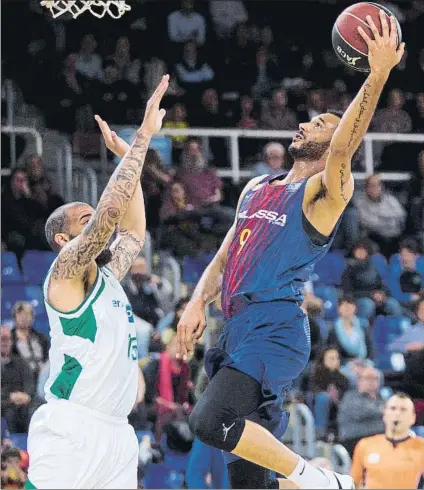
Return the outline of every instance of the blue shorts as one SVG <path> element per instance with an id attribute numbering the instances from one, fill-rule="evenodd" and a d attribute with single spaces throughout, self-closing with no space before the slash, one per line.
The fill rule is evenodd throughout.
<path id="1" fill-rule="evenodd" d="M 285 394 L 307 365 L 310 354 L 310 331 L 307 317 L 296 303 L 288 301 L 274 301 L 265 303 L 256 303 L 248 305 L 225 322 L 224 329 L 215 348 L 210 348 L 205 357 L 205 369 L 210 379 L 224 366 L 231 367 L 247 374 L 259 382 L 262 387 L 263 400 L 257 411 L 246 418 L 260 424 L 280 439 L 288 427 L 289 415 L 284 409 Z M 228 463 L 238 458 L 229 455 Z"/>

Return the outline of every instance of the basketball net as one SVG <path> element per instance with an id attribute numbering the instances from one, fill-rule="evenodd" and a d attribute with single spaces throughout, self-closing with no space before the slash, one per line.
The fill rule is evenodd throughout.
<path id="1" fill-rule="evenodd" d="M 49 9 L 53 17 L 56 18 L 68 12 L 76 19 L 80 15 L 86 11 L 88 11 L 97 18 L 102 18 L 107 14 L 116 19 L 120 18 L 124 13 L 131 10 L 131 6 L 127 5 L 125 0 L 42 0 L 40 5 Z"/>

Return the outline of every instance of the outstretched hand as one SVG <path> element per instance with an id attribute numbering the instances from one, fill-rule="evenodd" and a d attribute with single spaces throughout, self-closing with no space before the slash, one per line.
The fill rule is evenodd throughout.
<path id="1" fill-rule="evenodd" d="M 100 116 L 96 115 L 95 118 L 99 126 L 103 136 L 106 145 L 109 150 L 117 156 L 121 158 L 126 154 L 130 147 L 128 143 L 118 136 L 115 131 L 112 131 L 106 121 L 102 120 Z"/>
<path id="2" fill-rule="evenodd" d="M 386 14 L 383 10 L 380 10 L 380 19 L 382 27 L 382 33 L 381 35 L 371 16 L 366 17 L 369 26 L 375 39 L 371 39 L 361 26 L 357 28 L 359 33 L 366 43 L 368 47 L 368 56 L 371 72 L 381 74 L 388 74 L 392 68 L 400 62 L 404 53 L 405 43 L 402 43 L 398 48 L 398 35 L 396 23 L 396 19 L 392 16 L 390 18 L 390 29 L 387 21 Z"/>
<path id="3" fill-rule="evenodd" d="M 160 83 L 148 101 L 146 107 L 144 119 L 140 128 L 138 131 L 141 132 L 146 133 L 151 136 L 160 131 L 163 119 L 166 113 L 165 109 L 160 109 L 160 103 L 169 86 L 169 75 L 164 75 L 162 78 Z"/>

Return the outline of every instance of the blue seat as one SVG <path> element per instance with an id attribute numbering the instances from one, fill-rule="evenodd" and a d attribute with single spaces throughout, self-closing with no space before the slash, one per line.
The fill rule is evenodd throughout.
<path id="1" fill-rule="evenodd" d="M 35 330 L 43 334 L 49 339 L 50 337 L 50 327 L 48 318 L 44 316 L 40 318 L 36 317 L 33 327 Z"/>
<path id="2" fill-rule="evenodd" d="M 30 302 L 33 307 L 36 314 L 37 315 L 47 316 L 44 305 L 44 300 L 41 286 L 35 285 L 25 285 L 25 294 L 26 300 Z"/>
<path id="3" fill-rule="evenodd" d="M 51 265 L 57 256 L 56 252 L 29 250 L 24 256 L 22 262 L 24 279 L 27 284 L 41 285 L 46 276 Z"/>
<path id="4" fill-rule="evenodd" d="M 344 256 L 338 252 L 329 252 L 320 260 L 316 263 L 312 277 L 312 280 L 317 284 L 329 286 L 340 286 L 342 281 L 342 277 L 346 264 Z"/>
<path id="5" fill-rule="evenodd" d="M 36 315 L 47 316 L 45 310 L 41 287 L 37 286 L 31 286 L 23 284 L 7 284 L 2 287 L 2 295 L 1 302 L 2 310 L 1 314 L 3 319 L 11 318 L 11 312 L 14 305 L 17 301 L 28 301 L 33 307 Z"/>
<path id="6" fill-rule="evenodd" d="M 206 268 L 209 264 L 213 258 L 213 254 L 204 254 L 200 256 L 195 258 L 191 257 L 184 257 L 183 262 L 183 271 L 182 276 L 183 282 L 189 285 L 193 285 L 197 283 Z"/>
<path id="7" fill-rule="evenodd" d="M 371 336 L 373 347 L 376 367 L 382 370 L 401 371 L 404 369 L 404 362 L 398 353 L 392 353 L 388 351 L 388 347 L 394 340 L 405 332 L 410 327 L 411 323 L 409 319 L 405 317 L 389 316 L 377 316 L 374 323 Z"/>
<path id="8" fill-rule="evenodd" d="M 154 435 L 151 431 L 147 430 L 137 430 L 135 432 L 139 443 L 141 443 L 143 437 L 145 436 L 149 436 L 151 441 L 153 442 L 155 439 Z"/>
<path id="9" fill-rule="evenodd" d="M 383 282 L 387 287 L 388 285 L 388 279 L 389 273 L 388 264 L 386 259 L 383 255 L 378 253 L 379 254 L 373 254 L 371 257 L 371 263 L 376 267 L 382 278 Z"/>
<path id="10" fill-rule="evenodd" d="M 18 448 L 25 451 L 27 450 L 27 444 L 28 434 L 26 433 L 10 433 L 10 438 L 13 444 Z"/>
<path id="11" fill-rule="evenodd" d="M 23 278 L 21 274 L 16 256 L 13 252 L 1 252 L 1 263 L 2 273 L 1 271 L 2 284 L 19 283 L 23 281 Z"/>
<path id="12" fill-rule="evenodd" d="M 324 310 L 324 319 L 331 320 L 335 319 L 338 315 L 338 299 L 336 287 L 330 286 L 319 285 L 314 287 L 314 291 L 315 295 L 323 300 Z"/>
<path id="13" fill-rule="evenodd" d="M 146 473 L 143 482 L 143 487 L 147 489 L 179 489 L 183 488 L 184 478 L 184 474 L 171 468 L 165 463 L 160 463 L 158 464 L 149 464 L 146 470 Z"/>

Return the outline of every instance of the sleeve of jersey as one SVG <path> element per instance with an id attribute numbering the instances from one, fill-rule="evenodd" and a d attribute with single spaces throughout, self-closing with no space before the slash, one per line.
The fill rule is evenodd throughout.
<path id="1" fill-rule="evenodd" d="M 364 472 L 363 457 L 364 457 L 363 453 L 364 439 L 361 439 L 357 444 L 354 450 L 351 471 L 351 475 L 354 480 L 356 488 L 360 488 L 363 482 Z"/>

